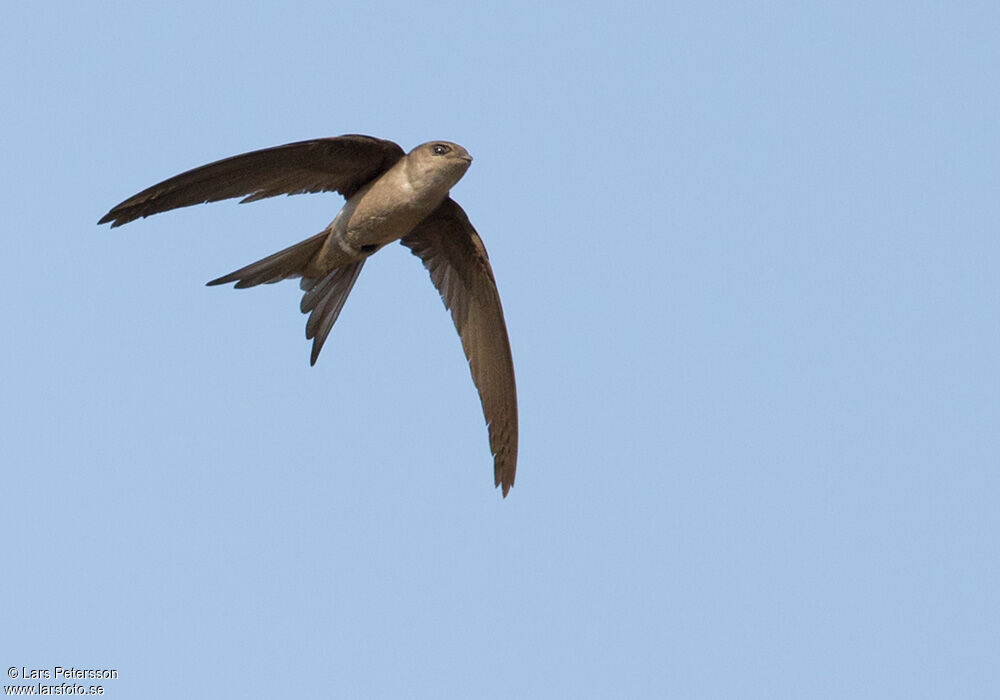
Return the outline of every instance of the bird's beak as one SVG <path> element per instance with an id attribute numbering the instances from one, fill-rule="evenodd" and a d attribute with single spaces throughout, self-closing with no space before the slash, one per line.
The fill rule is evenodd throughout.
<path id="1" fill-rule="evenodd" d="M 465 162 L 471 163 L 473 160 L 472 156 L 467 153 L 459 157 L 462 158 L 460 159 L 467 161 Z"/>

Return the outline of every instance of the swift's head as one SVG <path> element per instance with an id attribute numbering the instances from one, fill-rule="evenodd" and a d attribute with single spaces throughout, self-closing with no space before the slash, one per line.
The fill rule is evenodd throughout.
<path id="1" fill-rule="evenodd" d="M 464 147 L 454 143 L 443 141 L 432 141 L 417 146 L 408 155 L 408 168 L 412 176 L 432 181 L 435 187 L 449 189 L 460 180 L 470 166 L 472 159 Z"/>

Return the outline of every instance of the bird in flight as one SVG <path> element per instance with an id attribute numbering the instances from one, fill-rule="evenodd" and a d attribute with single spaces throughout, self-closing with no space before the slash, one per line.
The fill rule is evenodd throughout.
<path id="1" fill-rule="evenodd" d="M 518 442 L 517 402 L 512 356 L 496 282 L 483 242 L 460 206 L 448 194 L 473 162 L 466 149 L 454 143 L 433 140 L 406 153 L 395 142 L 362 135 L 348 135 L 298 142 L 246 153 L 195 168 L 148 188 L 115 206 L 97 223 L 114 227 L 167 210 L 237 197 L 249 202 L 279 195 L 336 191 L 347 199 L 337 215 L 323 231 L 303 241 L 214 280 L 207 285 L 234 283 L 238 289 L 297 277 L 304 292 L 299 309 L 308 315 L 306 337 L 313 340 L 310 364 L 314 363 L 367 258 L 396 239 L 422 260 L 457 328 L 482 405 L 494 460 L 494 480 L 505 498 L 514 482 Z"/>

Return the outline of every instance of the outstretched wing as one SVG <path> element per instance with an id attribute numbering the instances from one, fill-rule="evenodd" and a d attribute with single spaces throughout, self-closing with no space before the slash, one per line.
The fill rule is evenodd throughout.
<path id="1" fill-rule="evenodd" d="M 211 163 L 170 178 L 139 193 L 116 206 L 97 223 L 102 224 L 110 222 L 115 227 L 139 218 L 177 208 L 236 197 L 244 197 L 244 203 L 278 195 L 336 191 L 348 198 L 366 184 L 389 169 L 405 154 L 401 147 L 394 142 L 361 135 L 346 135 L 338 137 L 309 140 L 251 152 Z"/>
<path id="2" fill-rule="evenodd" d="M 407 236 L 400 241 L 422 260 L 452 317 L 461 339 L 488 426 L 491 449 L 494 456 L 495 485 L 501 485 L 504 497 L 514 483 L 518 443 L 517 399 L 512 355 L 500 300 L 493 273 L 482 241 L 459 205 L 448 198 Z"/>

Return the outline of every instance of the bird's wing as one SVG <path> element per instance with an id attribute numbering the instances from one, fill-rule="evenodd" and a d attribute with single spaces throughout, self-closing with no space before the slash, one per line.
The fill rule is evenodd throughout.
<path id="1" fill-rule="evenodd" d="M 139 218 L 181 207 L 242 196 L 246 202 L 279 195 L 334 191 L 349 197 L 366 184 L 386 171 L 405 155 L 401 147 L 394 142 L 361 135 L 346 135 L 338 137 L 310 140 L 259 150 L 225 159 L 196 168 L 166 180 L 139 193 L 116 206 L 97 223 L 102 224 L 110 222 L 115 227 Z"/>
<path id="2" fill-rule="evenodd" d="M 512 355 L 498 291 L 486 251 L 481 239 L 458 204 L 448 198 L 408 235 L 400 241 L 422 260 L 452 317 L 461 339 L 470 367 L 473 380 L 478 390 L 489 431 L 491 449 L 494 456 L 495 485 L 502 485 L 504 497 L 514 483 L 518 443 L 517 401 Z"/>

